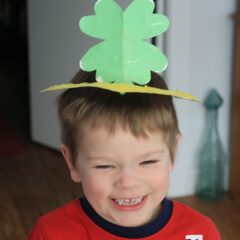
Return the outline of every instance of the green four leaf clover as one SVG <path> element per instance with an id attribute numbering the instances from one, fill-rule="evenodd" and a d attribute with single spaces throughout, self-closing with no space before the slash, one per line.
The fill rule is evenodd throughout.
<path id="1" fill-rule="evenodd" d="M 167 60 L 163 53 L 155 46 L 144 40 L 158 35 L 166 31 L 169 25 L 168 17 L 158 14 L 153 14 L 154 4 L 153 0 L 134 0 L 124 12 L 114 0 L 100 0 L 95 5 L 95 16 L 84 16 L 80 21 L 80 27 L 83 32 L 90 36 L 104 40 L 91 48 L 83 57 L 80 62 L 81 68 L 86 71 L 92 71 L 96 70 L 96 77 L 97 81 L 109 83 L 120 83 L 145 85 L 151 80 L 151 71 L 162 72 L 167 66 Z"/>

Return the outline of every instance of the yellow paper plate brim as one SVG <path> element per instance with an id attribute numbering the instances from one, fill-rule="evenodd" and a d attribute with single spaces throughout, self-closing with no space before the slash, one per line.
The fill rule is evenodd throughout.
<path id="1" fill-rule="evenodd" d="M 71 84 L 73 83 L 55 85 L 41 91 L 42 92 L 53 91 L 67 89 L 79 88 L 88 87 L 92 87 L 99 88 L 111 91 L 121 93 L 119 94 L 132 93 L 140 93 L 155 94 L 166 95 L 184 99 L 199 102 L 198 98 L 188 93 L 176 90 L 168 90 L 162 89 L 146 86 L 142 86 L 126 84 L 106 83 L 99 82 L 96 82 L 92 83 L 87 83 Z"/>

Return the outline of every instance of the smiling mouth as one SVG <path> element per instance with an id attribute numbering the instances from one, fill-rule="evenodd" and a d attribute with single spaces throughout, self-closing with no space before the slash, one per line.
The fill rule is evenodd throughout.
<path id="1" fill-rule="evenodd" d="M 113 201 L 117 204 L 121 206 L 134 206 L 140 204 L 144 198 L 145 197 L 137 197 L 133 198 L 125 198 L 113 199 Z"/>

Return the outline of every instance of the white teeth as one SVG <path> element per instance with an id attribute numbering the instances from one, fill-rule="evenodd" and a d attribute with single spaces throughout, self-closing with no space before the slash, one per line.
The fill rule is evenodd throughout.
<path id="1" fill-rule="evenodd" d="M 119 205 L 131 206 L 134 205 L 138 204 L 142 201 L 143 197 L 135 197 L 137 198 L 125 199 L 115 199 L 115 202 Z"/>

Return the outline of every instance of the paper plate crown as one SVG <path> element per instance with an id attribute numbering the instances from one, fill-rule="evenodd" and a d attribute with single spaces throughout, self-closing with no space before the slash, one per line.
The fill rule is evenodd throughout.
<path id="1" fill-rule="evenodd" d="M 90 48 L 80 61 L 80 66 L 83 71 L 96 71 L 96 83 L 65 84 L 55 85 L 43 91 L 50 91 L 62 89 L 85 87 L 95 87 L 117 92 L 122 93 L 134 92 L 169 95 L 190 100 L 197 101 L 197 98 L 187 93 L 176 91 L 166 90 L 147 86 L 151 78 L 151 71 L 159 73 L 165 70 L 167 66 L 167 59 L 160 49 L 144 40 L 158 35 L 166 31 L 169 25 L 169 21 L 166 16 L 158 14 L 152 14 L 155 6 L 153 0 L 134 0 L 125 11 L 113 0 L 98 0 L 95 5 L 95 15 L 91 16 L 86 16 L 81 19 L 79 24 L 81 31 L 92 37 L 105 40 Z"/>

